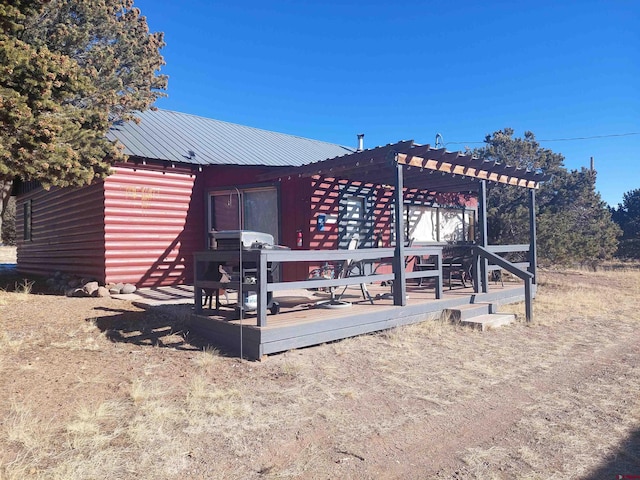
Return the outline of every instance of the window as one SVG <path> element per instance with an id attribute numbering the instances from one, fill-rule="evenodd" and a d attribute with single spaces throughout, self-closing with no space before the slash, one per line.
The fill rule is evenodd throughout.
<path id="1" fill-rule="evenodd" d="M 241 229 L 257 231 L 272 234 L 277 245 L 279 239 L 279 220 L 278 193 L 275 187 L 234 190 L 224 190 L 209 193 L 209 231 L 236 230 Z"/>
<path id="2" fill-rule="evenodd" d="M 354 185 L 343 185 L 339 202 L 340 208 L 338 222 L 339 226 L 338 235 L 338 249 L 347 249 L 352 239 L 357 236 L 358 240 L 358 248 L 373 246 L 375 239 L 373 234 L 374 224 L 373 214 L 375 198 L 371 188 Z"/>
<path id="3" fill-rule="evenodd" d="M 407 221 L 407 237 L 418 243 L 425 242 L 447 242 L 451 243 L 474 240 L 475 226 L 475 211 L 458 208 L 452 208 L 416 205 L 408 205 L 405 210 Z"/>
<path id="4" fill-rule="evenodd" d="M 408 230 L 406 239 L 413 238 L 415 242 L 435 242 L 439 241 L 438 208 L 413 205 L 409 205 L 407 211 L 407 226 Z"/>
<path id="5" fill-rule="evenodd" d="M 464 229 L 464 210 L 445 209 L 439 209 L 439 241 L 446 242 L 456 242 L 465 240 Z"/>

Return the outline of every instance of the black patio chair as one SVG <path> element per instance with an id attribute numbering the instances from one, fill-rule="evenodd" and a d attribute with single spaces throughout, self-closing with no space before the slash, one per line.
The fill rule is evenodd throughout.
<path id="1" fill-rule="evenodd" d="M 462 288 L 466 288 L 468 282 L 472 282 L 472 257 L 468 256 L 457 256 L 443 259 L 442 267 L 443 273 L 443 279 L 447 282 L 450 291 L 453 287 L 454 283 L 458 283 Z"/>

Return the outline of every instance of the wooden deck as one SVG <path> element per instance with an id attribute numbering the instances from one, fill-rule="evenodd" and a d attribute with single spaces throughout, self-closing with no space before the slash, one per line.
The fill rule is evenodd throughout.
<path id="1" fill-rule="evenodd" d="M 317 303 L 330 298 L 328 293 L 305 290 L 281 291 L 275 292 L 274 300 L 279 302 L 281 309 L 279 314 L 267 316 L 267 324 L 259 327 L 255 312 L 248 312 L 243 320 L 238 320 L 234 309 L 235 296 L 229 298 L 230 306 L 224 306 L 225 298 L 221 298 L 223 305 L 219 311 L 204 308 L 201 313 L 192 315 L 190 328 L 209 339 L 214 344 L 223 346 L 236 354 L 240 353 L 241 338 L 243 355 L 251 359 L 259 359 L 265 355 L 323 343 L 400 326 L 439 318 L 443 310 L 475 304 L 486 313 L 494 313 L 499 304 L 522 302 L 526 296 L 523 283 L 518 283 L 492 284 L 488 293 L 475 293 L 471 287 L 445 288 L 441 299 L 436 299 L 434 288 L 407 285 L 407 306 L 394 306 L 392 298 L 386 298 L 384 294 L 389 294 L 390 289 L 379 284 L 370 284 L 366 287 L 374 300 L 373 305 L 363 297 L 357 285 L 349 287 L 342 299 L 351 303 L 350 307 L 330 309 L 321 306 Z"/>

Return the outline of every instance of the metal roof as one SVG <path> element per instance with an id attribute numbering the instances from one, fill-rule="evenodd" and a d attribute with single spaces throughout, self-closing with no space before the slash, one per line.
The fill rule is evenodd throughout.
<path id="1" fill-rule="evenodd" d="M 110 140 L 117 140 L 124 145 L 124 154 L 148 159 L 155 159 L 199 165 L 253 165 L 276 166 L 298 166 L 351 153 L 354 149 L 330 143 L 299 137 L 172 111 L 158 109 L 136 113 L 141 122 L 118 122 L 114 124 L 107 135 Z"/>

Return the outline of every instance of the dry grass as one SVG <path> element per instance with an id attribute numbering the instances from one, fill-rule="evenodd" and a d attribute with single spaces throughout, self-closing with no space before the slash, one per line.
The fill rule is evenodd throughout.
<path id="1" fill-rule="evenodd" d="M 640 341 L 638 313 L 640 309 L 640 271 L 620 272 L 542 272 L 533 324 L 518 323 L 509 327 L 482 333 L 437 320 L 273 356 L 261 363 L 242 362 L 198 341 L 183 330 L 184 310 L 145 312 L 127 303 L 106 299 L 73 299 L 0 292 L 0 373 L 6 386 L 0 393 L 0 479 L 142 478 L 146 479 L 209 478 L 263 479 L 268 478 L 596 478 L 594 472 L 610 474 L 616 468 L 640 468 L 636 447 L 623 444 L 640 428 Z M 523 317 L 523 306 L 503 307 Z M 612 459 L 624 457 L 626 463 L 619 467 Z"/>

